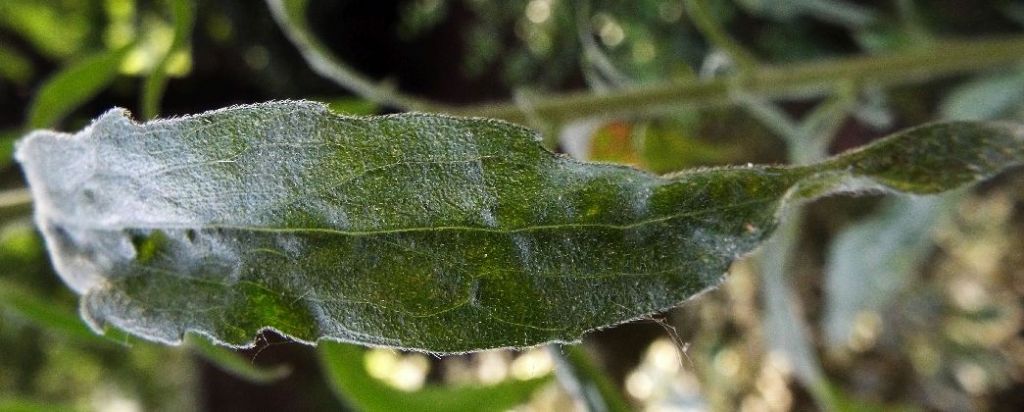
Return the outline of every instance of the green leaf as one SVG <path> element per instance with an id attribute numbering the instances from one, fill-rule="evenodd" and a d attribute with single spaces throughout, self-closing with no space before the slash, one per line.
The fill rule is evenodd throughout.
<path id="1" fill-rule="evenodd" d="M 341 98 L 327 98 L 320 101 L 327 105 L 331 111 L 339 114 L 356 115 L 371 115 L 379 113 L 380 109 L 378 105 L 370 101 L 364 99 L 353 97 L 345 97 Z"/>
<path id="2" fill-rule="evenodd" d="M 51 128 L 56 126 L 59 121 L 77 107 L 90 99 L 108 86 L 117 77 L 119 65 L 133 45 L 129 45 L 122 48 L 102 51 L 87 57 L 61 70 L 41 86 L 29 108 L 27 123 L 29 128 Z"/>
<path id="3" fill-rule="evenodd" d="M 0 131 L 0 169 L 5 168 L 11 164 L 13 160 L 13 156 L 14 142 L 18 136 L 18 132 L 7 130 L 3 131 Z"/>
<path id="4" fill-rule="evenodd" d="M 322 364 L 330 385 L 338 396 L 358 410 L 369 412 L 380 411 L 415 411 L 424 410 L 453 412 L 460 411 L 506 411 L 529 400 L 530 396 L 541 386 L 551 381 L 548 377 L 525 380 L 508 380 L 488 386 L 432 386 L 411 392 L 407 392 L 391 387 L 370 375 L 364 365 L 364 350 L 354 345 L 332 342 L 321 342 L 319 349 Z"/>
<path id="5" fill-rule="evenodd" d="M 79 411 L 82 409 L 66 405 L 54 404 L 54 403 L 22 398 L 13 397 L 5 395 L 0 395 L 0 411 L 11 412 L 72 412 Z"/>
<path id="6" fill-rule="evenodd" d="M 172 0 L 170 5 L 174 21 L 174 29 L 172 43 L 150 74 L 146 79 L 142 95 L 141 109 L 144 118 L 149 119 L 155 117 L 159 114 L 160 102 L 166 88 L 168 66 L 175 55 L 188 47 L 189 37 L 195 22 L 195 8 L 191 0 Z"/>
<path id="7" fill-rule="evenodd" d="M 291 368 L 286 365 L 277 365 L 270 367 L 263 367 L 256 365 L 250 360 L 227 348 L 215 344 L 205 337 L 191 334 L 186 337 L 186 342 L 193 352 L 199 355 L 221 370 L 234 376 L 252 383 L 263 384 L 272 383 L 288 376 L 291 372 Z"/>
<path id="8" fill-rule="evenodd" d="M 27 289 L 5 279 L 0 279 L 0 309 L 11 310 L 25 319 L 46 330 L 53 331 L 76 339 L 83 342 L 107 345 L 116 343 L 96 334 L 75 314 L 73 309 L 67 310 L 59 305 L 55 305 L 44 298 Z"/>
<path id="9" fill-rule="evenodd" d="M 10 80 L 11 82 L 20 86 L 25 84 L 29 80 L 32 75 L 33 68 L 30 60 L 15 49 L 0 45 L 0 78 L 5 78 Z"/>
<path id="10" fill-rule="evenodd" d="M 724 144 L 717 145 L 706 142 L 694 137 L 692 133 L 686 130 L 686 125 L 681 122 L 671 122 L 667 124 L 656 122 L 650 122 L 642 131 L 643 141 L 641 153 L 645 168 L 658 173 L 662 173 L 678 170 L 683 165 L 690 167 L 717 163 L 722 164 L 738 149 Z"/>
<path id="11" fill-rule="evenodd" d="M 15 33 L 29 42 L 35 50 L 50 58 L 64 59 L 79 52 L 87 43 L 95 27 L 100 25 L 93 22 L 94 16 L 90 11 L 89 3 L 74 1 L 3 0 L 0 4 L 0 27 L 5 27 L 7 33 Z"/>
<path id="12" fill-rule="evenodd" d="M 667 308 L 718 285 L 732 261 L 750 252 L 772 233 L 784 205 L 838 192 L 877 190 L 936 193 L 976 181 L 1024 160 L 1024 126 L 1004 123 L 942 123 L 915 128 L 822 163 L 796 167 L 763 166 L 704 169 L 663 177 L 620 166 L 581 163 L 543 150 L 533 131 L 501 121 L 420 114 L 345 118 L 311 102 L 276 102 L 225 109 L 190 117 L 136 124 L 120 109 L 111 110 L 77 135 L 38 130 L 20 142 L 17 152 L 33 193 L 37 225 L 45 236 L 54 265 L 67 284 L 82 296 L 82 314 L 96 328 L 108 323 L 150 340 L 177 344 L 191 330 L 230 345 L 248 346 L 258 331 L 271 328 L 300 341 L 337 340 L 446 353 L 575 341 L 587 331 L 636 319 Z"/>
<path id="13" fill-rule="evenodd" d="M 0 223 L 0 261 L 4 264 L 0 270 L 0 276 L 8 276 L 13 272 L 20 272 L 24 270 L 25 263 L 40 259 L 43 255 L 42 242 L 34 227 L 28 219 L 22 218 Z"/>
<path id="14" fill-rule="evenodd" d="M 555 359 L 557 366 L 557 375 L 563 387 L 569 391 L 575 399 L 586 406 L 585 410 L 594 411 L 623 412 L 632 410 L 627 401 L 623 399 L 618 389 L 608 376 L 606 372 L 592 361 L 589 354 L 580 346 L 565 346 L 559 347 L 551 346 L 550 350 Z"/>

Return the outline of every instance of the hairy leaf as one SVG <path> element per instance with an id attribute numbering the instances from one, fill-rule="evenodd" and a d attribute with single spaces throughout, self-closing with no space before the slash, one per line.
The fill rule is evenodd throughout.
<path id="1" fill-rule="evenodd" d="M 746 167 L 707 169 L 660 177 L 626 167 L 580 163 L 542 150 L 535 132 L 499 121 L 420 114 L 346 118 L 310 102 L 277 102 L 212 111 L 198 116 L 136 124 L 120 109 L 112 110 L 75 135 L 39 130 L 20 142 L 17 151 L 35 198 L 36 216 L 59 274 L 82 298 L 82 315 L 96 327 L 109 323 L 148 339 L 177 344 L 191 330 L 231 345 L 248 345 L 258 331 L 269 327 L 303 342 L 328 339 L 441 352 L 456 352 L 577 340 L 584 332 L 635 319 L 673 306 L 720 283 L 730 263 L 769 237 L 784 204 L 836 192 L 878 189 L 932 194 L 981 179 L 1024 159 L 1024 129 L 1018 125 L 991 123 L 946 123 L 917 128 L 819 164 L 796 167 Z"/>
<path id="2" fill-rule="evenodd" d="M 900 197 L 887 200 L 880 212 L 840 232 L 830 246 L 825 271 L 825 291 L 828 296 L 823 321 L 825 343 L 835 348 L 844 347 L 850 343 L 859 316 L 879 312 L 910 285 L 915 274 L 933 248 L 933 240 L 930 233 L 935 225 L 955 203 L 956 198 L 947 196 L 921 197 L 912 198 Z"/>
<path id="3" fill-rule="evenodd" d="M 27 288 L 0 278 L 0 312 L 9 309 L 42 329 L 76 339 L 78 342 L 96 345 L 129 345 L 140 343 L 117 329 L 110 329 L 103 332 L 103 336 L 98 335 L 83 323 L 80 317 L 76 316 L 73 307 L 67 308 L 63 305 L 50 301 Z M 249 359 L 243 357 L 227 348 L 213 344 L 203 337 L 190 335 L 185 338 L 189 348 L 219 369 L 234 376 L 249 382 L 260 384 L 271 383 L 287 376 L 291 369 L 286 365 L 278 365 L 264 368 L 253 364 Z"/>
<path id="4" fill-rule="evenodd" d="M 986 76 L 963 84 L 954 89 L 942 102 L 940 106 L 940 112 L 944 117 L 961 120 L 987 120 L 1013 114 L 1013 109 L 1022 107 L 1020 96 L 1024 94 L 1024 71 L 1017 71 Z"/>

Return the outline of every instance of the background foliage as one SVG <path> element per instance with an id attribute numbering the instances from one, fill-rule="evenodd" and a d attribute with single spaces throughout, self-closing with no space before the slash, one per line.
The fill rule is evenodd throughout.
<path id="1" fill-rule="evenodd" d="M 555 364 L 575 373 L 577 383 L 604 388 L 604 405 L 661 410 L 753 410 L 902 408 L 938 410 L 1017 409 L 1022 405 L 1024 296 L 1024 177 L 1010 173 L 976 189 L 935 198 L 823 199 L 791 215 L 782 236 L 756 256 L 734 265 L 724 286 L 659 317 L 591 334 L 579 349 L 544 348 L 523 352 L 491 352 L 439 359 L 413 354 L 342 347 L 308 348 L 267 334 L 256 349 L 235 354 L 195 338 L 182 348 L 161 347 L 121 337 L 97 338 L 76 318 L 76 299 L 54 276 L 25 207 L 0 207 L 0 408 L 91 410 L 243 410 L 274 407 L 301 410 L 380 408 L 381 399 L 433 408 L 439 397 L 464 402 L 451 408 L 476 409 L 482 396 L 496 409 L 527 402 L 522 408 L 559 409 L 587 404 L 573 387 L 550 379 Z M 773 99 L 738 88 L 727 93 L 728 104 L 674 104 L 618 115 L 544 117 L 534 110 L 552 93 L 586 89 L 600 96 L 657 85 L 737 78 L 758 69 L 860 56 L 911 55 L 952 38 L 976 42 L 994 36 L 1022 36 L 1024 9 L 1019 2 L 772 0 L 701 1 L 647 0 L 633 2 L 542 0 L 496 2 L 434 0 L 371 2 L 310 0 L 302 16 L 324 49 L 377 90 L 399 90 L 447 107 L 499 100 L 512 102 L 523 122 L 548 134 L 547 144 L 578 158 L 630 164 L 660 173 L 704 165 L 803 162 L 861 144 L 900 128 L 940 119 L 1024 119 L 1024 71 L 1012 59 L 946 76 L 928 76 L 928 64 L 919 68 L 928 81 L 891 84 L 835 80 L 830 90 Z M 0 5 L 0 186 L 12 190 L 24 184 L 10 157 L 13 140 L 32 127 L 76 130 L 113 105 L 130 108 L 138 118 L 187 114 L 234 104 L 289 98 L 319 99 L 346 113 L 391 111 L 396 101 L 364 93 L 361 99 L 315 72 L 265 4 L 241 1 L 191 2 L 180 0 L 4 0 Z M 4 191 L 0 204 L 21 205 L 16 191 Z"/>

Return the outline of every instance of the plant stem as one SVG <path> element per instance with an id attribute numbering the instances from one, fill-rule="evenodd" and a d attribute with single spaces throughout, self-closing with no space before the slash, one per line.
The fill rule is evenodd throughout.
<path id="1" fill-rule="evenodd" d="M 588 355 L 580 345 L 549 345 L 548 349 L 555 360 L 557 377 L 562 386 L 590 412 L 624 412 L 630 410 L 629 404 L 621 395 L 619 391 L 600 368 L 592 362 Z"/>
<path id="2" fill-rule="evenodd" d="M 31 210 L 32 197 L 28 189 L 14 189 L 0 192 L 0 218 L 17 214 L 26 213 Z"/>
<path id="3" fill-rule="evenodd" d="M 296 47 L 313 71 L 362 97 L 375 103 L 405 110 L 428 111 L 443 111 L 434 109 L 438 104 L 422 99 L 405 95 L 385 84 L 380 84 L 351 68 L 336 56 L 312 34 L 305 17 L 307 0 L 266 0 L 267 4 L 275 20 L 286 36 Z"/>
<path id="4" fill-rule="evenodd" d="M 706 0 L 692 0 L 685 2 L 685 7 L 695 26 L 710 44 L 725 53 L 742 72 L 746 73 L 755 70 L 759 63 L 754 55 L 733 39 L 712 14 L 708 4 Z"/>
<path id="5" fill-rule="evenodd" d="M 729 94 L 739 91 L 765 98 L 775 98 L 791 96 L 818 97 L 829 93 L 840 84 L 887 86 L 918 83 L 945 76 L 990 69 L 1024 60 L 1024 36 L 978 40 L 950 40 L 934 43 L 932 48 L 875 56 L 859 56 L 778 66 L 762 65 L 745 70 L 740 74 L 703 81 L 696 80 L 620 90 L 604 94 L 581 91 L 532 99 L 528 111 L 515 102 L 493 103 L 461 107 L 455 107 L 405 94 L 367 78 L 345 64 L 316 39 L 305 20 L 306 0 L 266 0 L 274 17 L 286 35 L 295 45 L 314 71 L 370 101 L 406 110 L 441 112 L 464 116 L 496 118 L 526 124 L 529 116 L 536 116 L 548 122 L 556 122 L 586 117 L 623 115 L 688 105 L 723 105 L 736 103 Z M 717 27 L 699 3 L 689 7 L 705 18 L 703 30 L 720 47 L 728 48 L 734 58 L 744 59 L 744 50 Z"/>
<path id="6" fill-rule="evenodd" d="M 819 97 L 832 92 L 839 84 L 851 82 L 861 86 L 866 84 L 884 86 L 919 83 L 945 76 L 992 69 L 1024 60 L 1024 37 L 1016 37 L 981 40 L 937 42 L 933 48 L 896 54 L 850 57 L 826 61 L 760 67 L 742 76 L 721 77 L 712 80 L 675 83 L 610 92 L 601 96 L 588 92 L 578 92 L 537 98 L 531 101 L 531 112 L 549 121 L 561 121 L 584 117 L 621 115 L 641 112 L 650 112 L 652 108 L 670 108 L 688 105 L 724 105 L 733 104 L 730 94 L 735 90 L 767 98 L 794 97 Z M 512 103 L 495 103 L 444 110 L 456 115 L 497 118 L 520 123 L 525 121 L 525 115 L 520 107 Z"/>
<path id="7" fill-rule="evenodd" d="M 862 28 L 871 24 L 877 20 L 877 14 L 873 8 L 845 1 L 829 0 L 804 0 L 800 1 L 793 1 L 810 14 L 821 20 L 844 26 L 850 29 L 855 29 Z"/>
<path id="8" fill-rule="evenodd" d="M 633 81 L 619 70 L 611 59 L 595 41 L 593 35 L 593 28 L 591 24 L 591 7 L 590 0 L 575 0 L 571 7 L 575 9 L 577 36 L 582 49 L 581 62 L 583 74 L 591 89 L 598 93 L 602 93 L 608 90 L 634 84 Z"/>

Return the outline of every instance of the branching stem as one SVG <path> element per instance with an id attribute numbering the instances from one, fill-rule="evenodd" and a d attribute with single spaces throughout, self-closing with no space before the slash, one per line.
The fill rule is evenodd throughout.
<path id="1" fill-rule="evenodd" d="M 548 96 L 538 96 L 532 100 L 531 111 L 550 121 L 561 121 L 584 117 L 618 115 L 649 112 L 653 109 L 676 108 L 691 105 L 727 105 L 736 104 L 729 96 L 737 88 L 748 94 L 766 98 L 799 97 L 821 97 L 832 93 L 843 84 L 886 86 L 919 83 L 946 76 L 988 70 L 1022 61 L 1024 54 L 1024 36 L 999 39 L 939 42 L 932 48 L 903 53 L 874 56 L 861 56 L 780 66 L 762 66 L 741 77 L 725 76 L 705 81 L 697 80 L 613 91 L 602 95 L 596 95 L 590 92 L 579 92 Z M 459 115 L 498 118 L 516 122 L 525 122 L 525 116 L 520 107 L 512 103 L 498 103 L 448 109 L 447 112 Z"/>
<path id="2" fill-rule="evenodd" d="M 287 36 L 295 45 L 314 71 L 366 99 L 383 105 L 409 111 L 440 112 L 463 116 L 495 118 L 526 124 L 532 115 L 549 122 L 558 122 L 587 117 L 649 113 L 693 105 L 729 105 L 738 103 L 730 98 L 738 91 L 762 98 L 803 97 L 821 97 L 831 94 L 842 85 L 871 86 L 888 86 L 918 83 L 945 76 L 986 70 L 1024 61 L 1024 36 L 981 40 L 951 40 L 936 42 L 930 47 L 913 51 L 874 56 L 859 56 L 778 66 L 751 63 L 745 71 L 708 80 L 693 80 L 617 90 L 602 94 L 584 91 L 530 98 L 529 114 L 515 101 L 457 107 L 404 94 L 389 85 L 375 82 L 348 66 L 315 38 L 302 14 L 305 10 L 304 0 L 267 0 L 273 15 Z M 716 46 L 729 48 L 733 57 L 743 59 L 745 51 L 723 33 L 716 32 L 715 21 L 710 21 L 704 31 L 718 33 Z"/>

